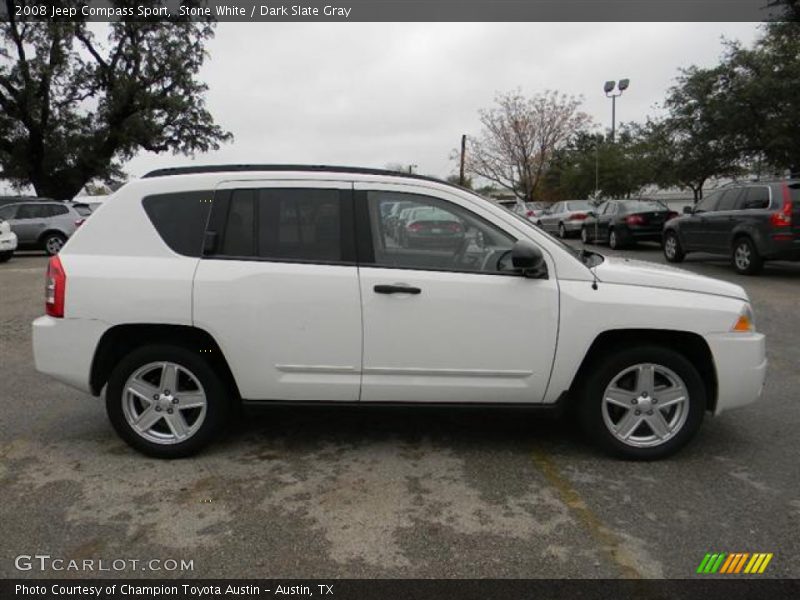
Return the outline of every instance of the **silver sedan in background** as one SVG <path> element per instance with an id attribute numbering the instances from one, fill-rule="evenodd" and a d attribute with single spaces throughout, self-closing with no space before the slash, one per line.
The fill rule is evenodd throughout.
<path id="1" fill-rule="evenodd" d="M 589 200 L 568 200 L 556 203 L 537 217 L 535 224 L 550 233 L 557 234 L 560 238 L 565 238 L 579 235 L 583 222 L 587 217 L 593 206 Z"/>

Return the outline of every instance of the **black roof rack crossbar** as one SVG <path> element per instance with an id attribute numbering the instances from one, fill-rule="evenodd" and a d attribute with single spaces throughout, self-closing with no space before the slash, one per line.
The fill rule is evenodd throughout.
<path id="1" fill-rule="evenodd" d="M 461 189 L 458 185 L 433 177 L 422 175 L 381 169 L 340 166 L 317 165 L 269 164 L 235 164 L 231 165 L 216 165 L 179 167 L 156 169 L 145 174 L 142 178 L 147 178 L 176 175 L 231 172 L 288 171 L 313 172 L 323 172 L 353 174 L 397 176 L 433 182 L 447 185 Z"/>

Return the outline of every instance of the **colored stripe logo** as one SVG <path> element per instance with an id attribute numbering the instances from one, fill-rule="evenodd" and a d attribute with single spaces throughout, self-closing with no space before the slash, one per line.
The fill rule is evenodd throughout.
<path id="1" fill-rule="evenodd" d="M 763 574 L 773 557 L 773 553 L 723 553 L 707 553 L 696 570 L 697 574 Z"/>

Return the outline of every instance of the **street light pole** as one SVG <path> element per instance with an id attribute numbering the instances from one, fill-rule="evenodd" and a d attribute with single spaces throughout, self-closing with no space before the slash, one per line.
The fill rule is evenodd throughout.
<path id="1" fill-rule="evenodd" d="M 612 115 L 611 142 L 614 143 L 615 139 L 615 123 L 616 119 L 615 110 L 615 105 L 616 97 L 621 96 L 624 91 L 629 87 L 630 79 L 621 79 L 618 83 L 615 81 L 607 81 L 604 85 L 604 91 L 607 97 L 612 98 Z M 616 88 L 619 93 L 614 93 Z"/>
<path id="2" fill-rule="evenodd" d="M 463 187 L 465 186 L 465 163 L 466 141 L 466 134 L 463 134 L 461 138 L 461 145 L 460 164 L 459 181 L 459 185 Z"/>

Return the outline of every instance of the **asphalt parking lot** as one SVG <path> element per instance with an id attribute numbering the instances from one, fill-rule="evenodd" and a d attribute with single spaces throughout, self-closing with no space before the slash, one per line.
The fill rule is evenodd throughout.
<path id="1" fill-rule="evenodd" d="M 193 559 L 194 571 L 99 573 L 93 575 L 213 577 L 691 577 L 706 552 L 771 552 L 775 555 L 764 577 L 800 577 L 800 371 L 796 355 L 800 339 L 800 264 L 770 264 L 758 278 L 736 276 L 724 260 L 687 259 L 686 269 L 743 284 L 753 300 L 758 328 L 768 335 L 769 371 L 764 397 L 759 403 L 706 421 L 696 441 L 674 458 L 656 463 L 620 462 L 599 454 L 569 422 L 555 422 L 516 411 L 416 409 L 270 409 L 237 423 L 223 441 L 196 458 L 169 462 L 146 458 L 129 449 L 111 430 L 100 401 L 34 372 L 30 340 L 30 321 L 43 312 L 44 255 L 18 255 L 0 270 L 0 577 L 86 575 L 91 573 L 16 571 L 13 558 L 22 554 L 46 554 L 67 559 Z M 617 253 L 633 258 L 664 262 L 656 245 Z"/>

